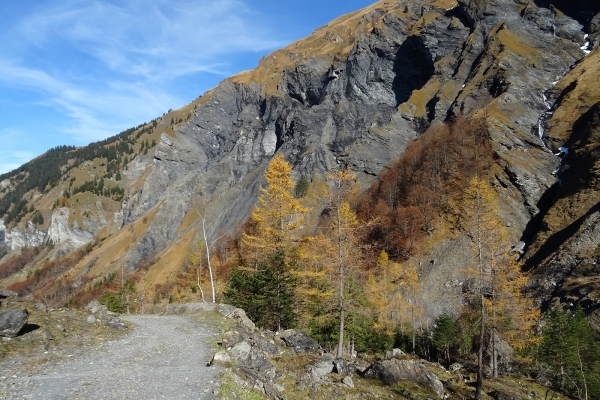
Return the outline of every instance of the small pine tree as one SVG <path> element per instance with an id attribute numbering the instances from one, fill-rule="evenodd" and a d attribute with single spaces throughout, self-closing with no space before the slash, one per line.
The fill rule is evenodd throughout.
<path id="1" fill-rule="evenodd" d="M 600 398 L 600 349 L 594 341 L 592 330 L 586 317 L 580 306 L 577 307 L 574 313 L 559 306 L 547 312 L 545 319 L 545 326 L 543 330 L 543 337 L 539 350 L 538 360 L 546 365 L 550 372 L 549 378 L 554 388 L 572 396 L 582 399 Z"/>
<path id="2" fill-rule="evenodd" d="M 297 183 L 295 189 L 295 197 L 298 198 L 304 198 L 306 195 L 308 191 L 309 185 L 309 183 L 307 179 L 303 174 Z"/>
<path id="3" fill-rule="evenodd" d="M 435 327 L 433 330 L 432 342 L 438 354 L 446 363 L 450 363 L 452 358 L 451 355 L 451 351 L 455 346 L 457 334 L 456 324 L 452 318 L 445 312 L 435 320 Z"/>
<path id="4" fill-rule="evenodd" d="M 260 262 L 255 270 L 249 268 L 244 260 L 240 260 L 239 265 L 232 268 L 229 283 L 223 292 L 227 302 L 245 310 L 248 316 L 259 326 L 267 329 L 278 330 L 294 327 L 296 323 L 296 317 L 293 310 L 295 277 L 290 273 L 290 268 L 285 261 L 285 257 L 283 251 L 276 251 L 268 256 L 266 261 Z"/>

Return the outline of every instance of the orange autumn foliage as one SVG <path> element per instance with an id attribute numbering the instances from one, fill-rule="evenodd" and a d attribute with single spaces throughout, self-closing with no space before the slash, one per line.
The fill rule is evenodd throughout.
<path id="1" fill-rule="evenodd" d="M 385 250 L 394 260 L 406 260 L 417 251 L 420 240 L 432 232 L 441 214 L 452 220 L 452 199 L 459 197 L 471 178 L 477 174 L 483 176 L 494 160 L 487 129 L 482 121 L 471 121 L 459 116 L 453 122 L 432 127 L 409 145 L 402 156 L 381 172 L 377 180 L 359 199 L 357 208 L 359 218 L 364 221 L 378 218 L 379 224 L 371 228 L 368 234 L 368 241 L 376 246 L 377 250 Z"/>

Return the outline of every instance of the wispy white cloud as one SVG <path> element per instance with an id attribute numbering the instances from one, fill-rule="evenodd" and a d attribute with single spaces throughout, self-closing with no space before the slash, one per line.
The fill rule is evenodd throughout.
<path id="1" fill-rule="evenodd" d="M 201 73 L 224 76 L 237 72 L 224 60 L 236 54 L 251 52 L 262 53 L 284 45 L 283 41 L 273 39 L 271 33 L 264 26 L 261 15 L 250 10 L 239 0 L 79 0 L 54 0 L 45 4 L 16 22 L 14 30 L 10 32 L 10 44 L 0 45 L 4 55 L 0 62 L 0 86 L 36 93 L 36 104 L 50 107 L 66 117 L 55 129 L 66 133 L 82 144 L 116 134 L 125 124 L 136 125 L 167 110 L 183 104 L 191 99 L 182 99 L 170 85 L 176 79 Z"/>
<path id="2" fill-rule="evenodd" d="M 15 150 L 23 140 L 23 135 L 16 131 L 8 129 L 4 129 L 0 131 L 0 143 L 2 143 L 3 150 L 0 153 L 0 175 L 15 169 L 27 162 L 36 157 L 35 153 L 31 151 Z"/>
<path id="3" fill-rule="evenodd" d="M 216 61 L 221 55 L 247 51 L 262 52 L 281 46 L 285 42 L 273 39 L 271 33 L 262 25 L 260 15 L 250 11 L 241 1 L 229 0 L 191 1 L 187 0 L 173 1 L 157 0 L 153 1 L 131 0 L 122 1 L 116 5 L 107 1 L 70 1 L 31 16 L 20 22 L 18 30 L 35 45 L 43 46 L 57 38 L 66 40 L 74 47 L 101 61 L 110 69 L 123 74 L 141 76 L 153 81 L 185 75 L 199 71 L 218 72 Z"/>

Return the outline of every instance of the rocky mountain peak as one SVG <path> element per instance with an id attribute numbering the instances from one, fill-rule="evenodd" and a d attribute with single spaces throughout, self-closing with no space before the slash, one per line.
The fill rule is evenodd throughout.
<path id="1" fill-rule="evenodd" d="M 188 251 L 200 228 L 199 209 L 206 217 L 205 228 L 211 241 L 225 233 L 234 233 L 248 216 L 263 182 L 263 172 L 272 156 L 281 152 L 294 167 L 293 176 L 314 178 L 341 167 L 351 167 L 364 188 L 430 126 L 445 122 L 459 115 L 484 120 L 491 137 L 495 157 L 493 186 L 501 195 L 501 214 L 515 242 L 533 240 L 534 220 L 547 212 L 544 196 L 559 183 L 561 169 L 566 165 L 559 149 L 569 145 L 573 133 L 588 129 L 592 116 L 573 126 L 576 92 L 586 97 L 583 112 L 593 108 L 591 85 L 595 68 L 600 27 L 598 6 L 585 1 L 501 0 L 423 0 L 415 1 L 381 1 L 328 23 L 306 38 L 265 56 L 254 70 L 242 72 L 226 80 L 189 105 L 135 129 L 102 146 L 127 147 L 127 163 L 120 158 L 119 179 L 109 167 L 109 155 L 77 164 L 73 157 L 54 187 L 31 188 L 24 196 L 43 213 L 51 241 L 72 243 L 70 249 L 94 240 L 105 242 L 81 261 L 80 271 L 94 271 L 98 276 L 123 264 L 131 272 L 144 263 L 155 263 L 169 272 L 180 267 Z M 58 204 L 64 193 L 85 182 L 79 174 L 97 182 Z M 450 261 L 440 245 L 431 251 L 448 270 L 458 261 Z M 22 178 L 0 178 L 0 190 L 7 194 Z M 96 171 L 107 171 L 105 186 L 110 193 L 99 187 Z"/>

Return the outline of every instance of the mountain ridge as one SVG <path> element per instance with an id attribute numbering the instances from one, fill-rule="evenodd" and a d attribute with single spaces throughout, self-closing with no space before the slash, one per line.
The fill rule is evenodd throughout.
<path id="1" fill-rule="evenodd" d="M 94 280 L 125 267 L 132 274 L 149 263 L 147 286 L 172 280 L 185 263 L 200 228 L 200 213 L 207 216 L 206 226 L 211 242 L 225 234 L 234 235 L 249 215 L 263 181 L 262 175 L 272 155 L 282 152 L 294 167 L 293 177 L 297 180 L 303 175 L 317 180 L 329 171 L 347 166 L 357 172 L 363 189 L 429 127 L 461 115 L 486 120 L 497 160 L 492 168 L 495 187 L 502 200 L 500 208 L 514 243 L 527 239 L 525 260 L 531 260 L 544 234 L 523 236 L 535 217 L 547 212 L 540 202 L 558 182 L 555 171 L 565 170 L 565 158 L 554 155 L 574 137 L 568 133 L 573 107 L 592 108 L 596 102 L 591 85 L 579 84 L 571 90 L 573 80 L 593 81 L 598 44 L 600 28 L 597 17 L 573 19 L 568 14 L 584 15 L 579 11 L 560 13 L 558 2 L 493 0 L 425 1 L 382 1 L 334 20 L 311 35 L 263 58 L 256 69 L 230 77 L 188 105 L 138 127 L 111 142 L 126 145 L 131 153 L 117 157 L 92 158 L 61 174 L 56 186 L 24 193 L 30 207 L 40 211 L 45 222 L 38 228 L 10 225 L 12 235 L 18 231 L 35 235 L 57 221 L 54 230 L 65 233 L 51 251 L 55 258 L 89 242 L 96 247 L 65 275 L 74 280 L 86 276 Z M 450 270 L 465 260 L 451 258 L 444 249 L 465 252 L 459 241 L 448 237 L 417 258 L 423 265 L 435 258 L 439 275 L 448 274 L 448 282 L 458 278 Z M 0 182 L 4 199 L 20 178 L 11 175 Z M 124 189 L 122 203 L 104 195 L 104 187 Z M 89 180 L 95 182 L 94 192 L 69 193 Z M 33 266 L 3 282 L 9 284 L 22 281 Z M 77 229 L 90 233 L 81 243 L 73 244 Z M 589 100 L 584 105 L 571 98 L 578 94 Z M 440 289 L 432 280 L 430 291 Z M 33 209 L 24 215 L 33 218 Z M 103 188 L 97 191 L 102 176 Z"/>

